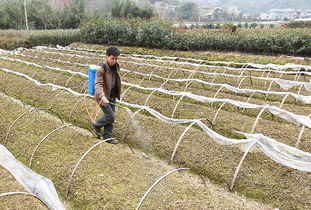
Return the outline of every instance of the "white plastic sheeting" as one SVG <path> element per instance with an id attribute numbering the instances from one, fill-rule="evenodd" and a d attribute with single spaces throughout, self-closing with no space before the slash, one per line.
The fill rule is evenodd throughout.
<path id="1" fill-rule="evenodd" d="M 243 71 L 247 70 L 256 71 L 266 71 L 270 72 L 271 71 L 276 73 L 287 74 L 303 74 L 311 76 L 311 72 L 301 71 L 299 70 L 300 66 L 305 68 L 307 66 L 295 65 L 296 64 L 277 65 L 271 64 L 267 69 L 241 68 L 237 68 L 221 66 L 222 68 L 229 70 Z M 232 77 L 241 78 L 241 75 L 234 75 L 222 73 L 214 73 L 196 70 L 192 70 L 180 68 L 176 68 L 156 65 L 152 64 L 144 63 L 139 62 L 139 63 L 135 62 L 125 61 L 128 63 L 132 63 L 137 65 L 141 65 L 153 67 L 159 67 L 168 69 L 173 70 L 179 70 L 187 72 L 196 72 L 208 75 L 219 75 L 228 77 Z M 273 78 L 261 77 L 251 76 L 247 76 L 254 79 L 267 80 L 271 80 L 269 81 L 275 80 L 279 86 L 285 90 L 287 90 L 292 87 L 304 85 L 300 82 L 290 81 L 291 86 L 286 85 L 288 80 Z M 44 50 L 48 49 L 53 50 L 64 50 L 72 52 L 80 52 L 82 51 L 73 50 L 69 48 L 60 47 L 56 48 L 52 48 L 43 46 L 38 46 L 33 49 Z M 69 54 L 49 52 L 43 52 L 46 53 L 77 57 L 86 58 L 90 58 L 92 57 L 81 56 L 79 55 Z M 311 91 L 311 87 L 309 83 L 306 83 L 304 86 L 306 90 Z M 298 71 L 284 71 L 289 67 L 294 69 L 298 69 Z M 19 48 L 14 51 L 10 53 L 18 52 L 22 50 L 27 50 L 29 49 Z M 192 64 L 198 67 L 201 66 L 205 66 L 207 65 L 196 64 Z M 278 70 L 271 70 L 273 65 Z M 95 56 L 99 55 L 92 53 L 87 53 Z M 207 66 L 212 67 L 219 68 L 220 66 Z M 186 64 L 186 62 L 182 62 L 181 64 Z M 259 64 L 260 67 L 265 66 L 260 64 Z M 103 60 L 98 58 L 91 58 L 96 59 Z M 132 58 L 137 60 L 139 58 Z M 148 61 L 147 58 L 143 60 Z M 154 59 L 150 61 L 155 61 Z"/>
<path id="2" fill-rule="evenodd" d="M 123 101 L 118 101 L 119 103 L 128 107 L 145 110 L 158 119 L 170 123 L 179 124 L 192 123 L 194 122 L 206 133 L 216 142 L 223 145 L 241 145 L 243 146 L 253 144 L 259 148 L 265 154 L 273 160 L 283 165 L 296 169 L 303 171 L 311 172 L 311 154 L 300 150 L 296 148 L 283 144 L 261 134 L 245 134 L 247 138 L 245 139 L 234 139 L 225 137 L 217 133 L 208 127 L 198 119 L 176 119 L 167 117 L 149 107 L 135 104 L 131 104 Z M 76 96 L 84 96 L 86 95 L 74 91 L 69 88 L 67 88 L 52 84 L 43 84 L 27 76 L 28 77 L 24 77 L 34 82 L 38 85 L 51 86 L 52 88 L 65 90 Z M 284 116 L 290 119 L 295 121 L 294 116 L 292 116 L 278 108 L 272 107 L 273 112 L 280 114 L 284 114 Z M 300 123 L 309 123 L 305 117 L 307 116 L 302 116 Z M 14 71 L 4 71 L 7 72 L 14 73 Z"/>
<path id="3" fill-rule="evenodd" d="M 12 174 L 16 180 L 26 188 L 26 190 L 41 200 L 49 209 L 54 210 L 60 210 L 65 209 L 58 197 L 57 193 L 53 184 L 51 180 L 44 177 L 34 172 L 30 169 L 15 159 L 13 155 L 2 145 L 0 143 L 0 165 Z"/>
<path id="4" fill-rule="evenodd" d="M 192 70 L 180 68 L 167 67 L 163 67 L 164 68 L 172 70 L 178 70 L 186 72 L 195 73 L 200 73 L 205 75 L 216 76 L 222 76 L 227 77 L 238 78 L 238 79 L 246 77 L 250 78 L 255 79 L 266 81 L 275 81 L 282 89 L 287 90 L 293 87 L 302 86 L 308 91 L 311 92 L 311 84 L 308 82 L 304 82 L 287 80 L 278 78 L 261 77 L 257 76 L 251 76 L 235 75 L 223 73 L 208 72 L 204 71 L 196 70 Z M 133 62 L 131 62 L 131 63 L 139 65 L 144 65 L 152 67 L 162 67 L 153 64 L 144 64 Z"/>
<path id="5" fill-rule="evenodd" d="M 173 57 L 164 56 L 162 57 L 151 55 L 129 54 L 121 54 L 126 57 L 141 61 L 145 61 L 168 62 L 164 60 L 166 59 L 173 64 L 186 65 L 199 66 L 206 67 L 217 68 L 221 67 L 230 70 L 236 70 L 240 71 L 243 70 L 262 71 L 266 71 L 270 72 L 270 71 L 283 74 L 305 74 L 311 76 L 311 66 L 302 65 L 290 63 L 284 65 L 272 64 L 266 64 L 244 63 L 233 62 L 219 61 L 212 61 L 196 59 L 191 58 Z M 96 52 L 105 53 L 105 51 L 99 50 L 91 50 L 84 48 L 74 48 L 64 47 L 57 45 L 57 47 L 55 48 L 43 46 L 37 46 L 32 49 L 39 50 L 44 50 L 48 49 L 53 50 L 62 50 L 72 52 L 79 53 L 96 56 L 100 56 L 100 54 L 92 53 L 88 53 L 91 52 Z M 244 66 L 241 68 L 227 67 L 233 64 L 235 65 Z M 214 65 L 200 64 L 196 64 L 187 61 L 192 61 L 200 63 L 209 63 Z M 30 50 L 25 48 L 18 48 L 14 50 L 15 51 Z M 2 50 L 0 52 L 7 53 L 13 52 L 9 51 Z M 185 60 L 188 62 L 179 62 L 173 60 Z M 285 71 L 289 69 L 296 70 L 291 72 Z M 79 55 L 70 55 L 73 56 L 79 57 Z M 154 59 L 144 59 L 146 58 L 156 58 Z M 103 57 L 106 54 L 102 54 Z M 146 57 L 144 58 L 138 58 L 140 57 Z M 83 52 L 85 51 L 90 51 L 88 52 Z"/>
<path id="6" fill-rule="evenodd" d="M 289 69 L 298 70 L 301 74 L 301 68 L 305 71 L 310 71 L 311 67 L 310 66 L 288 63 L 284 65 L 272 64 L 267 64 L 243 63 L 234 62 L 218 61 L 211 61 L 198 59 L 188 58 L 177 57 L 161 56 L 163 57 L 151 55 L 133 54 L 121 54 L 124 56 L 137 60 L 151 61 L 162 62 L 170 62 L 176 64 L 185 65 L 189 65 L 198 66 L 196 65 L 207 67 L 225 67 L 229 69 L 231 65 L 235 65 L 244 66 L 243 69 L 249 67 L 253 70 L 265 70 L 269 71 L 274 70 L 284 70 Z M 64 47 L 57 45 L 56 48 L 41 46 L 34 47 L 33 49 L 52 49 L 56 50 L 57 49 L 67 51 L 97 56 L 101 54 L 91 53 L 90 52 L 94 52 L 105 53 L 105 51 L 99 50 L 91 50 L 84 48 L 74 48 Z M 197 64 L 193 63 L 193 62 L 202 63 L 208 63 L 213 65 L 201 64 Z M 174 60 L 186 60 L 186 62 L 180 62 Z M 308 72 L 303 72 L 310 76 L 311 74 Z M 154 58 L 152 59 L 144 59 L 146 58 Z M 87 50 L 88 52 L 83 52 Z M 189 61 L 194 61 L 190 63 Z"/>
<path id="7" fill-rule="evenodd" d="M 245 63 L 232 62 L 220 61 L 212 61 L 199 59 L 187 58 L 178 57 L 162 56 L 147 55 L 139 54 L 131 54 L 132 56 L 158 59 L 179 60 L 184 60 L 198 62 L 204 62 L 214 64 L 220 64 L 228 66 L 229 65 L 235 64 L 243 66 L 244 65 L 254 68 L 263 69 L 277 69 L 275 70 L 282 69 L 298 69 L 296 70 L 302 69 L 311 70 L 311 66 L 301 65 L 290 63 L 284 64 L 286 65 L 270 64 L 265 64 Z M 96 52 L 105 53 L 105 51 L 101 50 L 92 50 L 85 48 L 75 48 L 63 47 L 58 45 L 56 49 L 61 49 L 70 50 L 75 49 L 79 51 L 87 51 L 92 52 L 92 51 Z"/>
<path id="8" fill-rule="evenodd" d="M 176 82 L 198 82 L 196 83 L 212 86 L 221 87 L 235 93 L 259 93 L 273 95 L 281 95 L 286 96 L 284 95 L 289 95 L 298 100 L 301 101 L 306 104 L 311 104 L 311 96 L 306 96 L 295 93 L 289 92 L 269 91 L 254 89 L 238 88 L 228 84 L 223 84 L 208 82 L 198 79 L 174 79 L 163 77 L 153 74 L 146 74 L 128 70 L 123 69 L 123 72 L 129 72 L 146 77 L 153 77 L 158 78 L 162 80 Z M 290 89 L 292 87 L 287 88 L 289 83 L 282 84 L 284 83 L 278 81 L 278 84 L 283 86 L 283 89 L 288 88 L 286 89 Z M 310 92 L 311 90 L 311 84 L 303 84 Z M 293 86 L 296 86 L 295 82 Z M 287 84 L 286 86 L 284 85 Z"/>
<path id="9" fill-rule="evenodd" d="M 257 140 L 257 144 L 256 146 L 265 154 L 270 158 L 275 161 L 281 164 L 292 168 L 310 172 L 311 168 L 311 154 L 300 150 L 294 147 L 289 146 L 285 144 L 279 142 L 262 134 L 244 134 L 248 139 L 253 138 Z"/>
<path id="10" fill-rule="evenodd" d="M 181 124 L 194 122 L 206 133 L 216 142 L 223 145 L 249 145 L 255 143 L 254 147 L 258 146 L 259 149 L 270 158 L 275 161 L 279 163 L 288 167 L 304 171 L 311 172 L 311 154 L 298 149 L 279 142 L 271 138 L 267 137 L 262 134 L 244 134 L 248 138 L 240 140 L 228 138 L 221 135 L 209 128 L 203 123 L 199 120 L 179 119 L 175 119 L 164 116 L 149 107 L 131 104 L 122 101 L 118 101 L 122 104 L 126 106 L 139 109 L 143 109 L 147 111 L 155 117 L 159 119 L 167 122 Z"/>
<path id="11" fill-rule="evenodd" d="M 132 70 L 121 69 L 122 72 L 128 72 L 139 75 L 145 77 L 151 77 L 158 78 L 162 80 L 176 82 L 196 82 L 200 84 L 212 86 L 221 87 L 235 93 L 248 93 L 252 94 L 255 93 L 259 93 L 273 95 L 280 95 L 284 96 L 288 95 L 306 104 L 311 104 L 311 96 L 306 96 L 295 93 L 289 92 L 270 91 L 254 89 L 238 88 L 228 84 L 216 83 L 208 82 L 198 79 L 173 79 L 159 76 L 153 73 L 149 74 L 140 73 Z M 5 57 L 0 57 L 1 59 L 6 60 L 17 62 L 35 66 L 41 68 L 46 68 L 57 71 L 71 73 L 69 74 L 79 75 L 84 77 L 88 77 L 88 75 L 83 73 L 54 67 L 49 66 L 45 65 L 41 65 L 31 62 L 24 61 L 20 59 L 16 59 Z M 287 90 L 294 86 L 301 84 L 297 82 L 285 80 L 283 81 L 279 80 L 275 80 L 277 84 L 279 84 L 282 88 Z M 307 90 L 311 91 L 311 84 L 305 83 L 301 85 L 303 85 Z M 76 66 L 78 64 L 86 67 L 89 65 L 77 63 L 69 63 Z"/>
<path id="12" fill-rule="evenodd" d="M 36 63 L 24 61 L 25 60 L 10 58 L 8 57 L 4 57 L 0 56 L 0 59 L 6 60 L 14 62 L 17 62 L 25 64 L 34 66 L 40 68 L 45 68 L 61 72 L 64 72 L 69 73 L 75 75 L 79 75 L 84 77 L 88 77 L 88 75 L 84 73 L 68 70 L 66 70 L 59 68 L 53 67 L 46 65 L 40 65 Z"/>
<path id="13" fill-rule="evenodd" d="M 275 82 L 278 85 L 284 90 L 289 90 L 290 88 L 297 87 L 304 87 L 307 91 L 311 92 L 311 84 L 308 82 L 304 82 L 287 80 L 278 78 L 261 77 L 255 76 L 231 75 L 233 74 L 209 72 L 197 70 L 192 70 L 180 68 L 176 68 L 170 67 L 160 66 L 152 64 L 130 62 L 126 61 L 129 63 L 132 63 L 137 65 L 141 65 L 153 67 L 157 67 L 164 68 L 172 70 L 178 70 L 186 72 L 195 73 L 200 73 L 205 75 L 216 76 L 223 76 L 227 77 L 238 78 L 238 79 L 246 77 L 254 79 L 259 79 L 259 80 Z M 50 59 L 55 61 L 60 62 L 76 65 L 89 66 L 85 64 L 67 62 L 57 59 Z M 39 59 L 41 57 L 22 55 L 24 54 L 17 54 L 24 57 L 35 57 Z M 48 47 L 37 47 L 40 49 L 45 49 Z M 17 52 L 19 51 L 12 51 L 12 53 Z M 240 72 L 243 69 L 239 69 Z M 298 74 L 302 73 L 304 72 L 298 72 L 300 73 Z M 293 72 L 288 72 L 291 73 Z"/>
<path id="14" fill-rule="evenodd" d="M 187 58 L 183 60 L 189 60 L 184 62 L 180 61 L 176 61 L 172 60 L 168 61 L 161 59 L 161 57 L 152 60 L 143 58 L 132 57 L 128 57 L 137 60 L 162 62 L 170 62 L 174 64 L 183 65 L 187 65 L 213 68 L 220 67 L 224 67 L 229 69 L 233 69 L 232 68 L 227 66 L 234 65 L 244 66 L 243 70 L 244 69 L 251 69 L 255 70 L 266 69 L 269 71 L 274 70 L 281 70 L 292 69 L 301 72 L 300 70 L 303 69 L 309 71 L 311 70 L 311 67 L 309 66 L 293 64 L 291 63 L 283 65 L 271 64 L 265 64 L 245 63 L 225 62 L 215 61 L 197 60 L 198 63 L 187 62 L 195 59 L 189 59 Z M 209 63 L 213 65 L 203 64 L 197 64 L 199 63 Z M 304 72 L 309 75 L 311 75 L 307 72 Z M 222 66 L 218 64 L 222 64 L 224 66 Z"/>
<path id="15" fill-rule="evenodd" d="M 289 68 L 293 66 L 291 65 L 285 65 L 283 66 L 279 69 L 274 69 L 270 67 L 267 68 L 269 69 L 253 68 L 249 68 L 245 67 L 237 68 L 225 66 L 200 64 L 202 65 L 198 65 L 198 66 L 211 68 L 222 68 L 227 70 L 236 71 L 244 71 L 249 70 L 247 71 L 268 72 L 272 72 L 282 74 L 302 74 L 306 75 L 311 76 L 311 72 L 306 71 L 305 69 L 301 70 L 297 67 L 295 68 L 298 70 L 292 71 L 286 71 L 288 67 Z M 102 60 L 103 59 L 98 57 L 101 56 L 97 54 L 91 53 L 85 53 L 88 55 L 97 56 L 95 57 L 91 57 L 83 55 L 81 55 L 66 53 L 47 51 L 46 50 L 63 50 L 71 52 L 86 54 L 83 52 L 69 49 L 65 48 L 64 49 L 58 48 L 45 47 L 41 47 L 39 48 L 33 48 L 36 50 L 29 50 L 29 49 L 26 51 L 37 51 L 39 50 L 44 53 L 49 54 L 58 55 L 62 55 L 72 57 L 74 57 L 90 59 Z M 140 61 L 143 59 L 135 58 L 137 57 L 132 57 L 126 54 L 124 58 L 131 59 L 132 59 Z M 153 64 L 142 63 L 138 63 L 129 61 L 125 61 L 125 62 L 140 65 L 151 65 Z M 157 62 L 157 60 L 151 60 L 145 59 L 142 61 L 150 61 Z M 242 65 L 246 66 L 249 64 L 244 64 Z M 135 56 L 135 54 L 132 54 L 132 56 Z M 45 51 L 41 51 L 41 50 L 45 50 Z M 213 63 L 215 62 L 210 62 Z"/>
<path id="16" fill-rule="evenodd" d="M 185 96 L 198 101 L 207 103 L 224 102 L 241 108 L 254 109 L 260 109 L 264 108 L 274 115 L 286 120 L 298 126 L 303 125 L 311 129 L 311 119 L 307 116 L 302 115 L 298 115 L 277 107 L 268 105 L 259 105 L 243 102 L 233 100 L 229 99 L 223 99 L 211 98 L 203 96 L 199 96 L 188 92 L 183 92 L 171 91 L 160 88 L 148 88 L 142 87 L 138 85 L 131 84 L 131 85 L 144 90 L 156 90 L 163 93 L 176 96 Z M 12 73 L 16 75 L 21 76 L 31 81 L 40 86 L 50 86 L 56 89 L 60 89 L 65 90 L 76 95 L 78 94 L 80 96 L 85 94 L 78 93 L 69 88 L 68 88 L 50 83 L 43 84 L 25 74 L 17 72 L 4 68 L 0 68 L 0 70 L 8 73 Z M 130 85 L 130 83 L 122 83 Z"/>
<path id="17" fill-rule="evenodd" d="M 275 82 L 284 90 L 289 90 L 290 88 L 303 86 L 307 91 L 311 92 L 311 84 L 308 82 L 304 82 L 287 80 L 278 78 L 261 77 L 257 76 L 252 76 L 234 75 L 225 73 L 221 73 L 209 72 L 197 70 L 193 70 L 181 68 L 177 68 L 162 66 L 160 66 L 152 64 L 143 63 L 131 62 L 127 61 L 127 63 L 132 63 L 137 65 L 141 65 L 145 66 L 169 69 L 170 70 L 178 70 L 191 73 L 200 73 L 205 75 L 214 76 L 223 76 L 227 77 L 238 78 L 238 79 L 246 77 L 259 80 Z M 27 57 L 31 57 L 32 56 L 21 55 L 23 54 L 17 54 L 19 55 Z M 81 65 L 80 63 L 72 63 L 74 65 Z M 53 59 L 56 61 L 62 62 L 62 61 L 58 59 Z M 83 66 L 87 66 L 89 65 L 83 64 L 82 63 Z M 286 72 L 291 74 L 294 72 Z M 238 69 L 240 71 L 245 69 Z M 307 73 L 305 74 L 310 74 L 311 76 L 311 73 Z M 64 62 L 66 63 L 70 63 L 71 62 Z M 298 72 L 300 73 L 298 74 L 302 73 L 304 72 Z"/>
<path id="18" fill-rule="evenodd" d="M 61 86 L 56 85 L 51 83 L 46 83 L 44 84 L 39 82 L 39 81 L 32 78 L 25 74 L 17 72 L 4 68 L 0 68 L 0 70 L 8 73 L 12 73 L 19 76 L 23 77 L 35 83 L 36 85 L 41 86 L 48 86 L 53 88 L 51 89 L 59 89 L 64 90 L 76 95 L 78 93 L 72 90 L 72 89 Z M 79 96 L 83 96 L 85 94 L 79 94 Z"/>

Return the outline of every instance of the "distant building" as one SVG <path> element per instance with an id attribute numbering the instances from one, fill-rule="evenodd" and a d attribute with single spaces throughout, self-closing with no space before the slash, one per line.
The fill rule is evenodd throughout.
<path id="1" fill-rule="evenodd" d="M 263 20 L 293 20 L 301 17 L 303 13 L 301 10 L 289 9 L 290 8 L 286 9 L 273 9 L 269 11 L 261 13 L 260 15 L 260 19 Z"/>
<path id="2" fill-rule="evenodd" d="M 157 14 L 159 18 L 166 19 L 174 19 L 178 18 L 176 17 L 177 11 L 176 12 L 177 7 L 176 5 L 172 5 L 168 3 L 160 1 L 156 1 L 153 5 L 155 13 Z"/>
<path id="3" fill-rule="evenodd" d="M 62 9 L 66 6 L 65 5 L 70 3 L 72 1 L 70 0 L 52 0 L 52 7 L 56 9 Z"/>
<path id="4" fill-rule="evenodd" d="M 295 19 L 294 21 L 311 21 L 311 18 L 297 18 L 299 19 Z"/>
<path id="5" fill-rule="evenodd" d="M 154 1 L 154 7 L 158 9 L 168 9 L 169 8 L 169 4 L 165 2 L 160 1 L 156 1 L 155 3 Z"/>
<path id="6" fill-rule="evenodd" d="M 212 7 L 208 7 L 204 6 L 203 7 L 199 7 L 198 10 L 199 19 L 200 23 L 202 21 L 210 21 L 215 20 L 220 16 L 218 15 L 222 12 L 222 8 L 217 6 Z"/>
<path id="7" fill-rule="evenodd" d="M 304 9 L 301 15 L 301 18 L 311 18 L 311 9 Z"/>
<path id="8" fill-rule="evenodd" d="M 133 2 L 139 7 L 145 7 L 150 6 L 150 4 L 148 0 L 130 0 Z"/>
<path id="9" fill-rule="evenodd" d="M 214 19 L 215 15 L 215 10 L 213 8 L 207 7 L 199 7 L 198 9 L 199 17 L 200 21 L 206 21 Z"/>
<path id="10" fill-rule="evenodd" d="M 236 6 L 230 6 L 229 8 L 228 6 L 227 13 L 231 15 L 238 16 L 242 14 L 242 10 Z"/>
<path id="11" fill-rule="evenodd" d="M 101 0 L 86 0 L 84 1 L 85 5 L 85 10 L 88 12 L 96 12 L 94 11 L 100 12 L 98 11 L 103 12 L 105 6 L 106 7 L 108 6 Z"/>

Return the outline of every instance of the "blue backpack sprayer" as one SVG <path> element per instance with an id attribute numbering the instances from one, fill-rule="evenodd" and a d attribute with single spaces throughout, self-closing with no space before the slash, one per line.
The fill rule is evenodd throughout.
<path id="1" fill-rule="evenodd" d="M 95 84 L 96 72 L 99 67 L 100 66 L 92 65 L 90 67 L 89 65 L 88 72 L 88 94 L 90 95 L 94 95 L 95 88 Z"/>
<path id="2" fill-rule="evenodd" d="M 88 69 L 88 94 L 92 96 L 94 96 L 95 89 L 95 85 L 96 73 L 97 69 L 101 67 L 100 66 L 94 65 L 90 65 Z M 116 105 L 123 108 L 123 107 L 117 104 L 113 104 Z"/>

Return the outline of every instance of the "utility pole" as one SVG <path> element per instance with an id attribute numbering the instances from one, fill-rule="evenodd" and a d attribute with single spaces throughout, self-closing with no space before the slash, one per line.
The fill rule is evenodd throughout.
<path id="1" fill-rule="evenodd" d="M 24 0 L 24 7 L 25 15 L 26 29 L 29 30 L 28 23 L 27 11 L 26 6 L 26 0 Z"/>

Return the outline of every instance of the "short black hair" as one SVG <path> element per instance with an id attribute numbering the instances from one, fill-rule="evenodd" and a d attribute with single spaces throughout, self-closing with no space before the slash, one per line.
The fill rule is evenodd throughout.
<path id="1" fill-rule="evenodd" d="M 112 56 L 110 55 L 115 56 L 120 56 L 120 52 L 118 48 L 116 47 L 111 47 L 107 49 L 106 54 L 108 56 Z"/>

